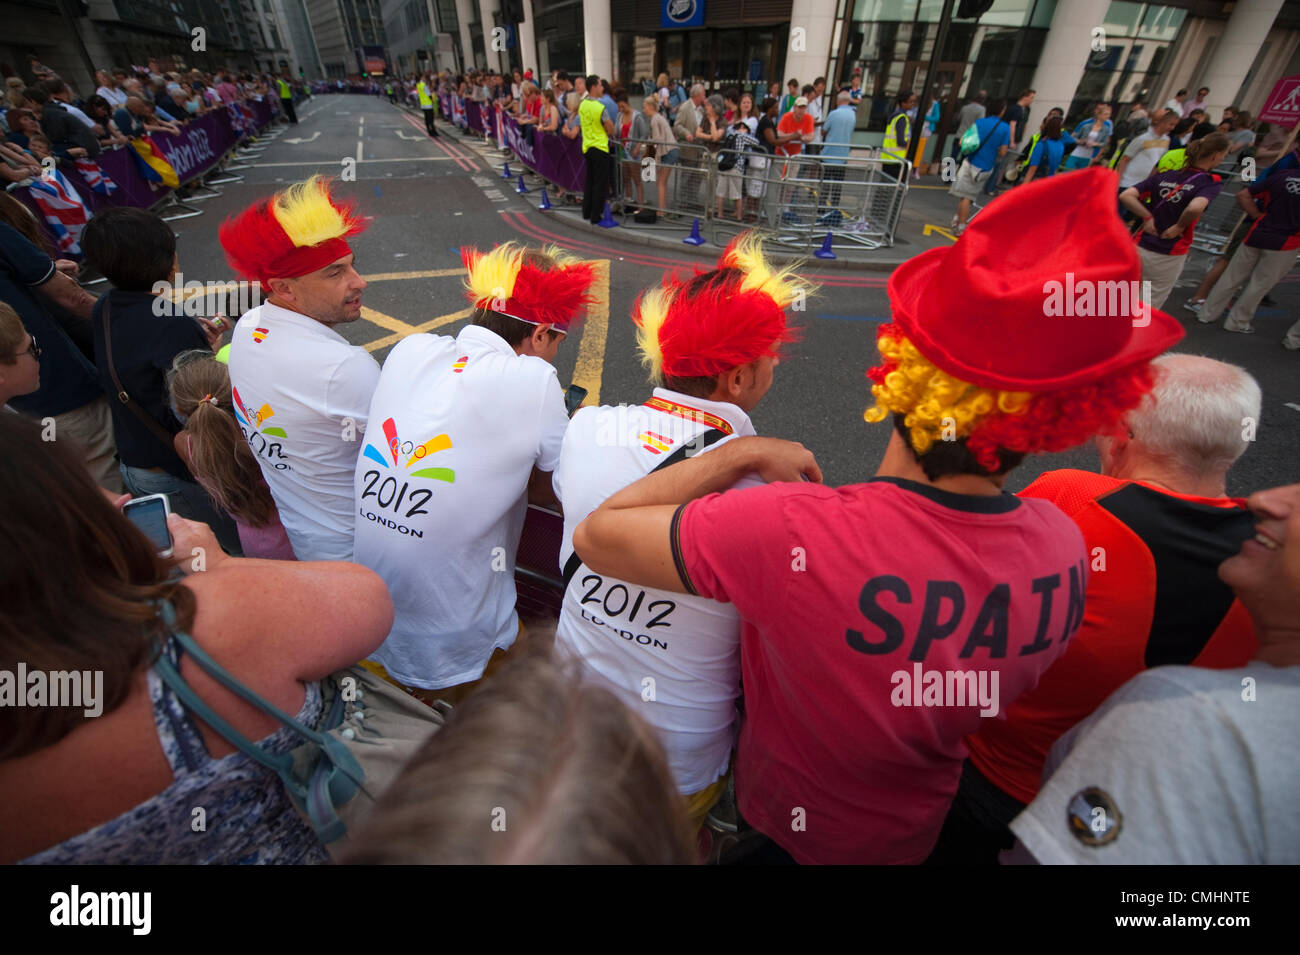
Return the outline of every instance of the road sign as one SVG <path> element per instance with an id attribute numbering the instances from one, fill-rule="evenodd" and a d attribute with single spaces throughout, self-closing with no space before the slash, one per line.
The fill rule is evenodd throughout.
<path id="1" fill-rule="evenodd" d="M 1277 123 L 1289 128 L 1300 121 L 1300 74 L 1280 79 L 1275 85 L 1267 100 L 1258 118 L 1262 122 Z"/>

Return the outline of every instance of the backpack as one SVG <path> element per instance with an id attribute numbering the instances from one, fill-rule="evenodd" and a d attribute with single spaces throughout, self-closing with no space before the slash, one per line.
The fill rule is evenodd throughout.
<path id="1" fill-rule="evenodd" d="M 977 128 L 977 122 L 972 123 L 963 135 L 960 141 L 960 158 L 964 159 L 978 151 L 982 144 L 982 139 Z"/>
<path id="2" fill-rule="evenodd" d="M 736 167 L 739 156 L 737 152 L 739 144 L 737 133 L 732 131 L 723 138 L 721 147 L 717 159 L 717 167 L 719 171 L 728 171 Z"/>

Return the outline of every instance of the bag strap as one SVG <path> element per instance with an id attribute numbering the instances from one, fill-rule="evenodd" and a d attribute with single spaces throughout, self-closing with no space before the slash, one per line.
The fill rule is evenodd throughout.
<path id="1" fill-rule="evenodd" d="M 210 676 L 227 689 L 317 746 L 328 761 L 360 788 L 364 782 L 364 775 L 355 759 L 339 741 L 308 726 L 290 716 L 246 686 L 219 664 L 188 634 L 175 628 L 175 616 L 171 601 L 162 601 L 160 615 L 176 643 Z M 153 665 L 163 681 L 185 705 L 198 715 L 229 743 L 245 755 L 278 774 L 289 792 L 299 804 L 308 806 L 313 823 L 318 829 L 331 823 L 332 808 L 322 823 L 318 821 L 319 813 L 308 787 L 293 774 L 294 760 L 291 753 L 274 756 L 240 733 L 196 694 L 165 654 L 160 653 Z"/>
<path id="2" fill-rule="evenodd" d="M 117 391 L 117 399 L 139 419 L 164 446 L 170 449 L 173 447 L 173 436 L 168 432 L 141 406 L 127 393 L 120 380 L 113 359 L 111 321 L 111 302 L 107 294 L 104 299 L 103 319 L 104 325 L 105 358 L 109 374 Z"/>
<path id="3" fill-rule="evenodd" d="M 659 462 L 648 472 L 647 476 L 698 454 L 729 435 L 717 428 L 711 428 L 700 433 L 677 449 L 665 459 Z M 583 563 L 575 550 L 570 556 L 563 569 L 563 578 L 565 591 Z"/>

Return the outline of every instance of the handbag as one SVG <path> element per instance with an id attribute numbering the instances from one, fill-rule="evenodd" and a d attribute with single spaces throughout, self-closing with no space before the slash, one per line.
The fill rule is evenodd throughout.
<path id="1" fill-rule="evenodd" d="M 104 300 L 103 320 L 104 326 L 105 356 L 108 372 L 117 391 L 117 398 L 128 410 L 132 412 L 168 450 L 173 449 L 173 435 L 169 432 L 127 393 L 122 384 L 116 370 L 112 355 L 111 312 L 111 303 L 107 296 Z"/>
<path id="2" fill-rule="evenodd" d="M 289 753 L 271 754 L 231 726 L 191 689 L 167 655 L 160 652 L 153 664 L 154 670 L 180 701 L 236 749 L 277 774 L 298 811 L 331 852 L 361 822 L 411 758 L 444 723 L 443 713 L 426 705 L 359 665 L 343 669 L 321 681 L 322 719 L 319 728 L 309 727 L 279 709 L 243 684 L 207 654 L 190 635 L 176 629 L 174 610 L 169 600 L 161 603 L 160 616 L 177 643 L 212 679 L 301 736 L 304 742 Z"/>

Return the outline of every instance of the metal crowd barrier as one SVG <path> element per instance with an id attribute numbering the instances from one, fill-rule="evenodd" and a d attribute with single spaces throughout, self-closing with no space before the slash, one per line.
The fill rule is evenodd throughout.
<path id="1" fill-rule="evenodd" d="M 653 211 L 664 217 L 682 219 L 688 228 L 694 218 L 704 219 L 709 216 L 712 197 L 711 184 L 716 173 L 716 163 L 706 148 L 690 143 L 670 144 L 647 140 L 630 140 L 623 141 L 623 154 L 627 158 L 619 162 L 620 175 L 614 192 L 621 199 L 625 217 L 629 208 Z M 629 195 L 627 164 L 634 164 L 640 195 Z M 651 158 L 645 154 L 648 146 L 653 146 L 655 155 Z M 664 161 L 675 152 L 676 162 Z"/>
<path id="2" fill-rule="evenodd" d="M 715 243 L 725 244 L 730 235 L 752 227 L 773 233 L 775 242 L 809 249 L 829 232 L 833 242 L 849 243 L 872 249 L 891 247 L 908 188 L 912 164 L 873 157 L 838 160 L 822 156 L 784 156 L 755 152 L 710 151 L 700 145 L 683 143 L 666 149 L 665 144 L 644 140 L 626 140 L 614 190 L 625 208 L 652 210 L 688 229 L 695 218 L 710 222 Z M 738 163 L 729 171 L 718 170 L 718 157 L 736 154 Z M 736 219 L 736 185 L 741 193 L 741 219 Z M 668 163 L 663 159 L 675 147 L 678 162 Z M 656 146 L 654 158 L 644 156 L 647 144 Z M 724 193 L 720 203 L 718 192 L 720 184 Z"/>
<path id="3" fill-rule="evenodd" d="M 1216 197 L 1210 202 L 1197 220 L 1191 248 L 1215 255 L 1222 254 L 1235 230 L 1245 215 L 1236 198 L 1237 194 L 1245 183 L 1226 176 L 1224 186 Z"/>

